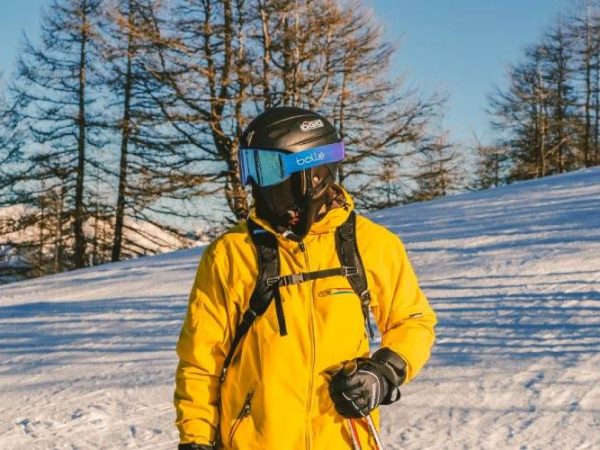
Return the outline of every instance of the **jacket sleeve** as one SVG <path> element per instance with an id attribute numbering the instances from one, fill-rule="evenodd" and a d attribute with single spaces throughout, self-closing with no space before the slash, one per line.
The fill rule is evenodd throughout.
<path id="1" fill-rule="evenodd" d="M 409 260 L 404 247 L 395 234 L 393 238 L 395 245 L 390 245 L 385 260 L 386 264 L 381 265 L 382 270 L 376 276 L 379 286 L 378 303 L 379 307 L 375 312 L 375 316 L 382 335 L 382 347 L 387 347 L 402 358 L 407 366 L 405 383 L 414 378 L 430 357 L 430 352 L 434 342 L 435 336 L 434 328 L 436 323 L 436 317 L 426 297 L 419 287 L 418 280 Z"/>
<path id="2" fill-rule="evenodd" d="M 179 430 L 181 443 L 211 444 L 215 442 L 219 423 L 219 398 L 221 369 L 230 344 L 231 316 L 229 310 L 227 287 L 221 274 L 226 272 L 225 261 L 216 261 L 214 246 L 210 246 L 202 256 L 189 300 L 188 308 L 177 345 L 179 360 L 176 377 L 176 386 L 174 401 L 177 414 L 176 424 Z"/>

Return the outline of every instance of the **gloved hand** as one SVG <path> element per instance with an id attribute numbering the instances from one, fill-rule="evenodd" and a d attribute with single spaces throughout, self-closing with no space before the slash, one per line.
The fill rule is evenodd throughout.
<path id="1" fill-rule="evenodd" d="M 215 450 L 215 447 L 210 445 L 191 443 L 188 443 L 184 444 L 179 444 L 178 446 L 178 450 Z"/>
<path id="2" fill-rule="evenodd" d="M 391 404 L 400 398 L 399 386 L 403 383 L 406 375 L 406 364 L 398 355 L 386 348 L 381 348 L 370 358 L 359 358 L 344 362 L 328 371 L 331 376 L 329 389 L 332 400 L 338 413 L 345 417 L 358 418 L 367 416 L 372 410 L 382 404 Z"/>

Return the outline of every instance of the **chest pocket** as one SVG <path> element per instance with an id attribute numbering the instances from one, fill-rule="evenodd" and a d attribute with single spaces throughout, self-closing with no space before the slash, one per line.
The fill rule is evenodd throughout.
<path id="1" fill-rule="evenodd" d="M 330 339 L 337 342 L 337 347 L 350 345 L 350 349 L 355 350 L 358 342 L 368 338 L 361 306 L 360 298 L 344 277 L 332 277 L 327 279 L 317 280 L 315 288 L 314 305 L 318 320 L 322 325 L 323 340 L 326 342 Z"/>

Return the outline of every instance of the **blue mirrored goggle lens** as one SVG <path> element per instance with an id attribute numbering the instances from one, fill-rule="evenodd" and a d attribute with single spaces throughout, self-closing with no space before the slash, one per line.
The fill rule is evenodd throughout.
<path id="1" fill-rule="evenodd" d="M 242 181 L 245 184 L 249 184 L 251 180 L 261 186 L 267 186 L 282 181 L 285 173 L 283 156 L 286 156 L 282 152 L 272 151 L 267 151 L 255 149 L 244 149 L 239 151 L 239 157 Z"/>
<path id="2" fill-rule="evenodd" d="M 278 183 L 281 179 L 283 173 L 285 173 L 283 162 L 283 155 L 273 152 L 264 152 L 256 151 L 256 178 L 259 185 L 264 186 Z"/>
<path id="3" fill-rule="evenodd" d="M 239 159 L 242 182 L 247 185 L 253 180 L 257 184 L 263 187 L 272 185 L 283 181 L 293 173 L 324 164 L 343 161 L 345 153 L 343 144 L 341 142 L 312 148 L 296 153 L 285 153 L 281 151 L 262 149 L 239 149 Z"/>

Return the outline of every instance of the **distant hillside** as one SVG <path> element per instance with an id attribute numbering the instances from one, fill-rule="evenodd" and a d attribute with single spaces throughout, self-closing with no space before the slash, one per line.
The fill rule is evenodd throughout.
<path id="1" fill-rule="evenodd" d="M 18 205 L 0 209 L 0 285 L 33 277 L 41 257 L 45 264 L 51 264 L 57 248 L 52 235 L 42 235 L 37 221 L 34 225 L 28 225 L 28 208 Z M 174 232 L 148 222 L 125 218 L 122 259 L 128 259 L 134 257 L 158 254 L 198 245 L 199 241 L 184 237 Z M 113 222 L 91 218 L 84 223 L 90 265 L 96 265 L 109 259 L 113 236 Z M 65 250 L 72 246 L 71 240 L 62 238 L 61 245 Z M 39 245 L 43 237 L 45 244 Z"/>

